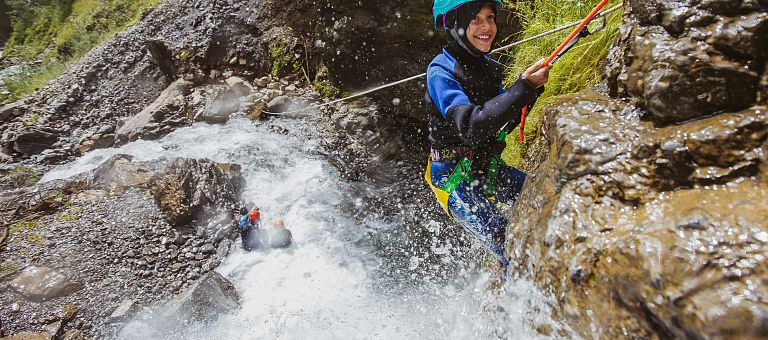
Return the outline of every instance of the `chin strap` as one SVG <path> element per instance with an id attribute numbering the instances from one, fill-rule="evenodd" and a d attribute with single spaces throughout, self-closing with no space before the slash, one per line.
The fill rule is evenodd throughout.
<path id="1" fill-rule="evenodd" d="M 462 48 L 473 56 L 476 57 L 480 57 L 486 54 L 482 53 L 478 53 L 479 51 L 473 47 L 465 43 L 462 37 L 455 28 L 453 28 L 449 31 L 451 36 L 455 39 Z"/>

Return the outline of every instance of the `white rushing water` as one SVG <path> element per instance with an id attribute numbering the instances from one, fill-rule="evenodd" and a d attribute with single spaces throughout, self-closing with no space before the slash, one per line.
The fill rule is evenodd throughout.
<path id="1" fill-rule="evenodd" d="M 551 322 L 546 301 L 530 282 L 509 282 L 502 292 L 485 289 L 488 277 L 480 265 L 469 266 L 452 280 L 414 285 L 391 277 L 421 275 L 417 257 L 395 269 L 383 265 L 384 261 L 374 242 L 369 242 L 370 234 L 385 233 L 393 227 L 383 222 L 367 222 L 363 227 L 341 207 L 359 204 L 359 197 L 318 152 L 318 143 L 310 128 L 298 121 L 284 120 L 277 122 L 292 132 L 286 135 L 274 132 L 269 123 L 257 123 L 235 118 L 225 125 L 197 125 L 181 129 L 158 141 L 138 141 L 117 149 L 95 150 L 73 163 L 48 173 L 43 180 L 62 178 L 94 168 L 114 154 L 130 154 L 138 161 L 175 157 L 209 158 L 215 161 L 241 164 L 247 182 L 241 198 L 246 202 L 253 202 L 260 208 L 265 225 L 269 226 L 279 217 L 293 233 L 294 244 L 289 248 L 246 252 L 239 247 L 239 241 L 217 271 L 234 283 L 241 298 L 241 308 L 235 313 L 222 316 L 212 323 L 185 326 L 172 332 L 174 338 L 193 339 L 305 339 L 394 339 L 536 338 L 535 326 Z M 168 337 L 166 330 L 175 326 L 136 319 L 120 335 L 126 339 Z"/>

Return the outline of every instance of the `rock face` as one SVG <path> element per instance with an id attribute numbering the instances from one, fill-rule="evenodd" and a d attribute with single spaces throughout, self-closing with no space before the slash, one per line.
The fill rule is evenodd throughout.
<path id="1" fill-rule="evenodd" d="M 161 4 L 138 24 L 110 39 L 90 52 L 58 78 L 23 101 L 21 107 L 28 116 L 20 116 L 0 125 L 1 143 L 5 150 L 12 150 L 17 138 L 37 130 L 54 131 L 63 138 L 57 146 L 47 144 L 40 146 L 58 148 L 63 155 L 76 155 L 81 140 L 91 135 L 103 124 L 116 125 L 122 118 L 135 116 L 149 105 L 174 81 L 173 74 L 183 75 L 197 84 L 207 81 L 210 69 L 225 67 L 244 75 L 263 76 L 271 67 L 266 45 L 262 41 L 264 26 L 273 23 L 264 19 L 272 14 L 262 11 L 261 0 L 230 0 L 214 3 L 207 1 L 185 0 L 180 2 Z M 39 147 L 27 150 L 13 152 L 16 158 L 26 158 L 42 153 Z M 41 160 L 58 161 L 60 157 L 54 158 L 44 154 Z M 233 57 L 246 63 L 228 64 Z M 30 114 L 38 118 L 31 125 Z"/>
<path id="2" fill-rule="evenodd" d="M 222 313 L 226 313 L 232 311 L 240 306 L 238 293 L 232 283 L 216 272 L 212 271 L 202 277 L 189 288 L 185 291 L 166 304 L 165 308 L 174 315 L 178 315 L 183 320 L 188 320 L 205 321 L 217 316 Z"/>
<path id="3" fill-rule="evenodd" d="M 224 313 L 231 312 L 240 307 L 239 296 L 234 286 L 226 279 L 216 272 L 212 271 L 199 279 L 186 290 L 168 302 L 158 306 L 153 310 L 147 310 L 134 320 L 125 325 L 120 332 L 119 339 L 155 339 L 176 337 L 186 331 L 188 326 L 198 323 L 205 323 L 214 320 L 218 316 Z"/>
<path id="4" fill-rule="evenodd" d="M 40 302 L 63 296 L 68 295 L 82 289 L 82 284 L 73 281 L 66 275 L 50 268 L 30 266 L 24 270 L 11 282 L 10 287 L 26 298 L 36 302 Z"/>
<path id="5" fill-rule="evenodd" d="M 0 220 L 13 225 L 7 242 L 3 244 L 2 265 L 4 269 L 2 286 L 9 288 L 0 290 L 0 306 L 4 334 L 10 334 L 50 326 L 74 336 L 81 331 L 94 338 L 113 338 L 125 320 L 142 308 L 160 301 L 166 301 L 190 287 L 200 278 L 218 266 L 232 245 L 231 239 L 238 232 L 231 226 L 232 216 L 219 211 L 229 195 L 234 195 L 231 190 L 205 196 L 195 190 L 205 190 L 216 183 L 225 189 L 240 176 L 236 168 L 207 161 L 175 160 L 152 162 L 133 162 L 129 156 L 117 155 L 90 172 L 67 179 L 41 183 L 33 187 L 4 192 L 0 197 Z M 190 214 L 202 219 L 189 225 L 170 226 L 155 200 L 147 192 L 158 174 L 170 175 L 177 174 L 197 185 L 187 193 L 198 202 L 213 205 L 201 205 L 199 211 L 209 210 L 211 214 Z M 54 327 L 58 321 L 51 322 L 50 316 L 58 314 L 62 305 L 73 303 L 79 308 L 74 325 Z M 21 274 L 7 275 L 23 269 Z M 183 167 L 188 163 L 192 169 Z"/>
<path id="6" fill-rule="evenodd" d="M 179 125 L 192 122 L 180 120 L 182 101 L 176 95 L 171 102 L 158 99 L 167 95 L 168 84 L 182 78 L 198 86 L 235 75 L 243 80 L 265 85 L 264 76 L 272 73 L 304 82 L 327 81 L 334 87 L 352 92 L 424 72 L 428 63 L 438 52 L 445 39 L 444 35 L 434 33 L 429 10 L 433 2 L 400 0 L 386 3 L 368 0 L 355 2 L 336 0 L 321 2 L 306 0 L 288 3 L 283 1 L 231 0 L 215 3 L 197 0 L 183 0 L 172 4 L 164 2 L 138 24 L 97 47 L 70 68 L 60 77 L 18 104 L 23 115 L 3 117 L 8 121 L 0 125 L 0 143 L 14 161 L 30 158 L 46 163 L 58 163 L 93 149 L 140 138 L 155 138 Z M 391 119 L 386 121 L 412 125 L 412 129 L 392 129 L 400 134 L 417 134 L 424 122 L 422 111 L 423 87 L 416 82 L 377 93 L 374 99 Z M 206 108 L 185 106 L 198 120 L 220 123 L 238 109 L 226 90 L 213 97 L 215 103 Z M 34 131 L 54 131 L 58 139 L 26 150 L 14 150 L 17 139 Z M 253 114 L 255 105 L 261 108 L 281 93 L 246 100 L 251 104 L 238 107 L 246 114 Z M 94 136 L 100 127 L 108 125 L 119 128 L 122 121 L 137 114 L 116 137 L 111 133 Z M 505 18 L 499 18 L 506 23 L 498 35 L 507 36 L 517 24 Z M 302 13 L 302 20 L 296 20 L 296 13 Z M 159 110 L 158 105 L 171 110 Z"/>
<path id="7" fill-rule="evenodd" d="M 229 210 L 237 200 L 237 196 L 244 181 L 238 165 L 219 164 L 208 161 L 200 161 L 188 159 L 176 159 L 169 162 L 166 168 L 151 179 L 150 189 L 166 219 L 172 226 L 183 226 L 195 219 L 201 219 L 215 215 L 216 211 L 225 212 Z"/>
<path id="8" fill-rule="evenodd" d="M 649 1 L 635 0 L 629 2 L 634 19 L 622 26 L 621 47 L 615 50 L 609 62 L 611 67 L 608 73 L 612 95 L 631 95 L 638 98 L 640 107 L 648 111 L 654 120 L 664 123 L 678 122 L 719 112 L 745 109 L 754 104 L 761 90 L 761 78 L 765 72 L 767 55 L 764 48 L 768 43 L 768 15 L 765 2 L 753 1 L 742 2 L 716 1 Z"/>
<path id="9" fill-rule="evenodd" d="M 768 145 L 768 108 L 759 101 L 758 89 L 765 62 L 765 52 L 752 46 L 765 46 L 765 2 L 699 1 L 630 1 L 629 19 L 608 59 L 609 94 L 629 98 L 612 98 L 589 90 L 552 104 L 545 114 L 545 134 L 531 150 L 533 169 L 520 199 L 511 212 L 507 240 L 514 273 L 529 275 L 560 302 L 558 315 L 585 338 L 762 338 L 768 336 L 768 310 L 765 306 L 768 246 L 768 175 L 765 153 Z"/>
<path id="10" fill-rule="evenodd" d="M 140 112 L 131 118 L 121 127 L 116 131 L 116 136 L 118 144 L 122 144 L 139 139 L 156 139 L 163 136 L 172 131 L 176 128 L 187 123 L 187 117 L 186 112 L 187 108 L 185 95 L 189 93 L 189 89 L 192 84 L 185 81 L 181 80 L 173 83 L 161 93 L 155 101 Z"/>

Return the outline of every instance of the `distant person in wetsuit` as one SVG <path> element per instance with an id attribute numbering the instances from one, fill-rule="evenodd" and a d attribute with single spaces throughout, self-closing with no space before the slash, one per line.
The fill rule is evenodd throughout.
<path id="1" fill-rule="evenodd" d="M 258 208 L 255 207 L 242 217 L 240 221 L 239 227 L 242 243 L 243 248 L 247 251 L 251 250 L 253 245 L 252 238 L 261 227 L 260 213 Z"/>
<path id="2" fill-rule="evenodd" d="M 285 248 L 291 245 L 292 241 L 292 233 L 288 230 L 286 228 L 282 219 L 278 219 L 275 223 L 274 229 L 271 235 L 270 240 L 270 246 L 274 248 Z"/>

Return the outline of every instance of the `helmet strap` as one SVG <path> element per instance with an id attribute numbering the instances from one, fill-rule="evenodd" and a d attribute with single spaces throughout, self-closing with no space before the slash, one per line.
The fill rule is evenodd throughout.
<path id="1" fill-rule="evenodd" d="M 449 33 L 454 40 L 467 52 L 474 57 L 479 57 L 489 54 L 480 51 L 470 44 L 466 36 L 466 30 L 462 36 L 455 27 L 450 29 Z"/>

